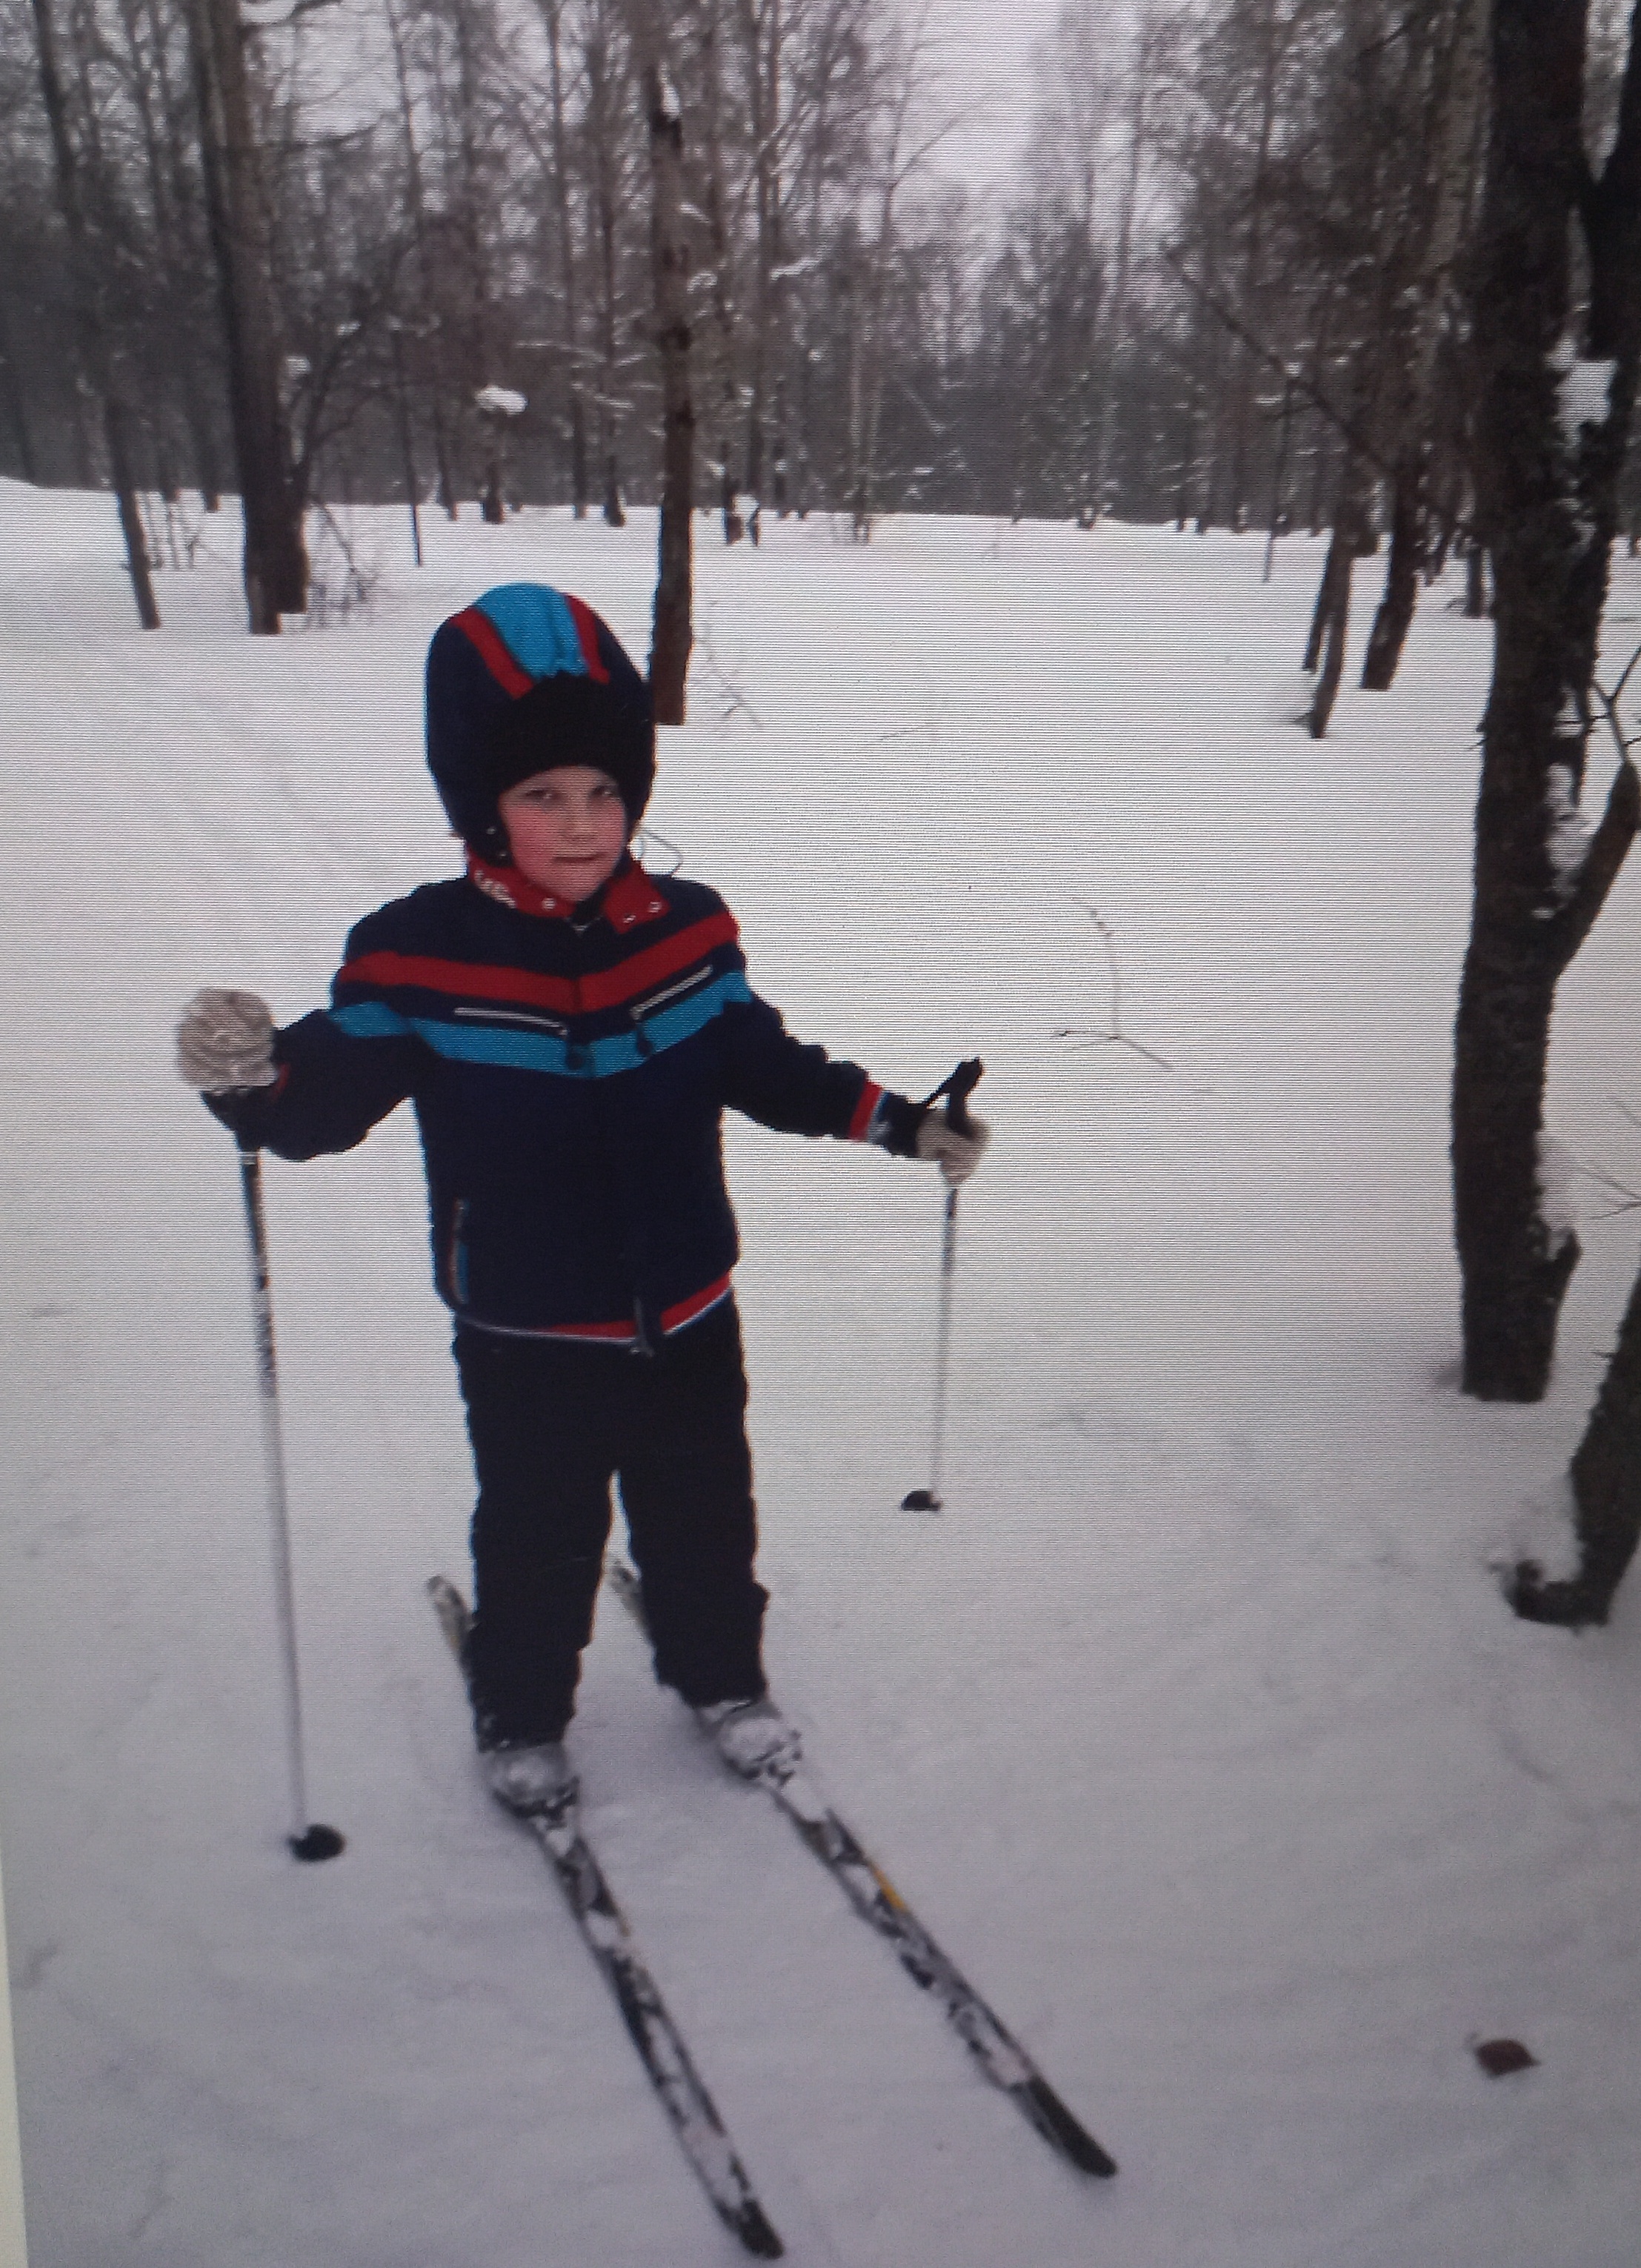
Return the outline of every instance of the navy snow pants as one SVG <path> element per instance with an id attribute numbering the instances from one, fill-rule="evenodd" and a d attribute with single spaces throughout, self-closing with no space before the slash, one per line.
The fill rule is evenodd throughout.
<path id="1" fill-rule="evenodd" d="M 509 1336 L 460 1326 L 453 1340 L 480 1490 L 472 1526 L 476 1610 L 464 1660 L 481 1749 L 557 1740 L 572 1713 L 581 1652 L 587 1642 L 612 1515 L 610 1482 L 618 1476 L 633 1557 L 642 1580 L 657 1677 L 693 1706 L 764 1692 L 760 1637 L 767 1594 L 754 1580 L 755 1518 L 745 1420 L 747 1391 L 738 1310 L 729 1298 L 645 1355 L 602 1344 Z"/>

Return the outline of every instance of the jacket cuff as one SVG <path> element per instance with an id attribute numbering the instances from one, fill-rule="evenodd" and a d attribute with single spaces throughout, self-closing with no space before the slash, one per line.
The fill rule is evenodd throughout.
<path id="1" fill-rule="evenodd" d="M 881 1147 L 893 1155 L 911 1158 L 916 1156 L 916 1135 L 926 1114 L 927 1105 L 885 1090 L 879 1096 L 864 1138 L 869 1142 Z"/>

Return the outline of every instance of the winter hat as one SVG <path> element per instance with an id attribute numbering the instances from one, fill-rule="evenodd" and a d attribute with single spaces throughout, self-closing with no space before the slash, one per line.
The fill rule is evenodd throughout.
<path id="1" fill-rule="evenodd" d="M 492 863 L 505 864 L 510 855 L 497 800 L 509 787 L 541 770 L 581 763 L 604 770 L 617 783 L 630 829 L 636 828 L 650 797 L 654 774 L 654 731 L 649 688 L 610 629 L 584 601 L 544 585 L 519 583 L 495 587 L 441 624 L 430 644 L 426 673 L 427 762 L 453 826 L 471 848 Z"/>

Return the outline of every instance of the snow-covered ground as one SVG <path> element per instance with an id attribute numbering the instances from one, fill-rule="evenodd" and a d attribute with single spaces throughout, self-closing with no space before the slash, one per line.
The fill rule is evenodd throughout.
<path id="1" fill-rule="evenodd" d="M 665 736 L 653 825 L 739 911 L 755 982 L 797 1028 L 914 1093 L 979 1052 L 994 1147 L 962 1204 L 945 1513 L 899 1511 L 926 1464 L 941 1204 L 927 1170 L 732 1124 L 773 1674 L 842 1809 L 1123 2167 L 1108 2186 L 1064 2170 L 993 2091 L 761 1795 L 728 1780 L 607 1603 L 577 1720 L 589 1828 L 794 2262 L 903 2268 L 1633 2268 L 1641 2210 L 1641 1591 L 1584 1638 L 1514 1623 L 1490 1563 L 1562 1548 L 1564 1474 L 1637 1263 L 1633 1221 L 1588 1222 L 1552 1395 L 1538 1409 L 1481 1408 L 1458 1395 L 1444 1114 L 1489 633 L 1427 597 L 1392 695 L 1346 694 L 1323 746 L 1287 722 L 1319 553 L 1296 540 L 1262 586 L 1258 539 L 901 519 L 856 549 L 821 519 L 725 555 L 703 522 L 692 723 Z M 243 636 L 228 517 L 196 572 L 161 576 L 162 635 L 135 629 L 107 499 L 0 487 L 8 904 L 5 976 L 4 1846 L 32 2267 L 707 2268 L 731 2259 L 535 1849 L 484 1796 L 422 1579 L 462 1567 L 470 1484 L 443 1313 L 428 1288 L 414 1128 L 393 1120 L 349 1158 L 268 1171 L 314 1808 L 350 1837 L 334 1866 L 291 1864 L 242 1226 L 232 1146 L 174 1079 L 170 1027 L 200 983 L 250 984 L 286 1020 L 320 1001 L 349 923 L 456 859 L 420 762 L 419 664 L 434 622 L 491 582 L 537 576 L 585 593 L 643 656 L 654 535 L 532 511 L 501 532 L 431 519 L 418 574 L 398 513 L 358 516 L 382 584 L 368 620 L 270 642 Z M 1560 996 L 1551 1118 L 1586 1162 L 1641 1175 L 1634 1036 L 1641 861 L 1635 858 Z M 1493 2080 L 1470 2051 L 1498 2034 L 1525 2041 L 1537 2067 Z M 1090 907 L 1112 932 L 1126 1046 L 1055 1036 L 1111 1031 L 1112 973 Z M 1641 570 L 1620 563 L 1613 615 L 1641 616 Z"/>

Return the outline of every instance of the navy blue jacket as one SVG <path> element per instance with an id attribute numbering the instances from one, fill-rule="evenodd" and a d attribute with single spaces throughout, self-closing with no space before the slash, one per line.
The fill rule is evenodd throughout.
<path id="1" fill-rule="evenodd" d="M 491 1329 L 651 1344 L 725 1296 L 740 1246 L 723 1171 L 719 1119 L 726 1105 L 779 1130 L 873 1141 L 904 1154 L 914 1144 L 918 1107 L 881 1090 L 862 1069 L 790 1036 L 776 1010 L 750 991 L 734 919 L 718 895 L 695 881 L 654 880 L 625 858 L 591 914 L 520 909 L 530 893 L 511 871 L 474 863 L 468 878 L 429 885 L 367 917 L 350 932 L 328 1011 L 312 1013 L 276 1035 L 277 1086 L 223 1101 L 221 1113 L 245 1138 L 291 1160 L 349 1150 L 406 1097 L 416 1108 L 425 1156 L 436 1286 L 459 1317 Z"/>

